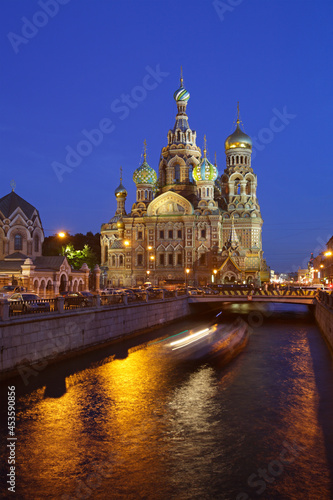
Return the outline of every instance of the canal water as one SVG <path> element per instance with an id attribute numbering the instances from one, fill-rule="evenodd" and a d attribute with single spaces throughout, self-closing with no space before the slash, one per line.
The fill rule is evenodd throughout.
<path id="1" fill-rule="evenodd" d="M 38 499 L 149 499 L 154 500 L 231 499 L 328 500 L 333 498 L 333 378 L 332 357 L 307 307 L 295 305 L 270 305 L 259 311 L 253 304 L 224 305 L 222 316 L 227 323 L 240 316 L 252 326 L 249 342 L 239 356 L 226 366 L 208 363 L 188 364 L 177 362 L 164 352 L 162 343 L 155 341 L 199 324 L 203 325 L 217 313 L 201 314 L 197 318 L 162 327 L 157 331 L 129 340 L 123 346 L 115 345 L 51 366 L 41 366 L 39 372 L 25 372 L 22 377 L 2 383 L 1 404 L 2 473 L 1 498 Z M 8 386 L 16 385 L 16 493 L 8 492 L 4 477 L 8 473 L 5 422 L 6 391 Z"/>

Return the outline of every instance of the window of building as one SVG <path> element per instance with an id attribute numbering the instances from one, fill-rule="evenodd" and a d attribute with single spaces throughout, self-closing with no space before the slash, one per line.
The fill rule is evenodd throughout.
<path id="1" fill-rule="evenodd" d="M 116 260 L 115 255 L 113 255 L 111 260 L 112 266 L 115 266 L 116 264 Z"/>
<path id="2" fill-rule="evenodd" d="M 143 236 L 143 235 L 142 231 L 138 231 L 138 240 L 142 240 Z"/>
<path id="3" fill-rule="evenodd" d="M 177 163 L 174 167 L 174 180 L 175 182 L 179 182 L 180 180 L 180 165 L 178 164 Z"/>
<path id="4" fill-rule="evenodd" d="M 34 250 L 35 252 L 39 252 L 39 237 L 36 235 L 34 238 Z"/>
<path id="5" fill-rule="evenodd" d="M 22 236 L 20 234 L 16 234 L 14 238 L 14 250 L 22 250 Z"/>
<path id="6" fill-rule="evenodd" d="M 189 181 L 192 182 L 193 182 L 193 165 L 191 165 L 193 164 L 189 165 L 189 172 L 188 170 L 189 176 Z"/>
<path id="7" fill-rule="evenodd" d="M 173 230 L 169 230 L 168 233 L 168 237 L 169 239 L 173 239 Z"/>
<path id="8" fill-rule="evenodd" d="M 177 265 L 182 265 L 182 254 L 178 253 L 180 254 L 177 254 Z"/>
<path id="9" fill-rule="evenodd" d="M 168 265 L 173 265 L 173 254 L 168 254 Z"/>
<path id="10" fill-rule="evenodd" d="M 178 230 L 177 233 L 177 238 L 180 239 L 182 238 L 182 230 Z"/>
<path id="11" fill-rule="evenodd" d="M 119 258 L 119 265 L 122 266 L 123 266 L 124 262 L 124 259 L 122 255 L 120 255 Z"/>
<path id="12" fill-rule="evenodd" d="M 159 257 L 159 263 L 160 265 L 164 265 L 164 254 L 160 254 Z"/>
<path id="13" fill-rule="evenodd" d="M 164 231 L 162 230 L 161 229 L 159 233 L 160 235 L 160 239 L 164 239 Z"/>
<path id="14" fill-rule="evenodd" d="M 137 256 L 137 264 L 138 266 L 142 266 L 143 264 L 143 254 L 139 253 Z"/>
<path id="15" fill-rule="evenodd" d="M 199 258 L 199 265 L 206 265 L 206 254 L 204 253 L 202 253 Z"/>
<path id="16" fill-rule="evenodd" d="M 108 258 L 108 247 L 109 246 L 105 245 L 104 250 L 104 262 L 107 262 Z"/>
<path id="17" fill-rule="evenodd" d="M 201 229 L 201 238 L 206 238 L 206 230 L 205 229 Z"/>

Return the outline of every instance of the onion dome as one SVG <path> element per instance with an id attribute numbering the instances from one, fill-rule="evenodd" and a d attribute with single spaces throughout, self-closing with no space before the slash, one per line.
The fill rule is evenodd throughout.
<path id="1" fill-rule="evenodd" d="M 239 108 L 239 104 L 238 102 L 237 109 L 237 123 L 236 130 L 229 136 L 227 138 L 225 142 L 225 150 L 227 150 L 235 148 L 241 148 L 252 149 L 252 142 L 251 138 L 240 129 Z"/>
<path id="2" fill-rule="evenodd" d="M 115 193 L 116 198 L 126 198 L 127 196 L 127 192 L 125 188 L 122 184 L 122 182 L 120 182 L 119 186 L 116 188 Z"/>
<path id="3" fill-rule="evenodd" d="M 157 180 L 157 175 L 155 171 L 152 167 L 150 167 L 146 160 L 147 155 L 146 150 L 146 141 L 144 141 L 144 162 L 135 170 L 133 175 L 133 179 L 136 185 L 141 184 L 148 184 L 155 185 L 155 184 Z"/>
<path id="4" fill-rule="evenodd" d="M 193 169 L 193 178 L 197 181 L 214 181 L 216 180 L 218 176 L 218 172 L 216 167 L 212 164 L 211 164 L 207 158 L 203 158 L 202 162 Z"/>
<path id="5" fill-rule="evenodd" d="M 154 169 L 151 167 L 149 165 L 145 160 L 134 172 L 133 177 L 135 184 L 150 184 L 154 185 L 156 183 L 157 179 L 157 175 Z"/>
<path id="6" fill-rule="evenodd" d="M 186 102 L 188 101 L 190 97 L 190 93 L 185 89 L 183 85 L 182 68 L 181 69 L 180 88 L 174 92 L 174 96 L 173 96 L 176 102 Z"/>
<path id="7" fill-rule="evenodd" d="M 177 90 L 175 91 L 174 96 L 173 96 L 176 102 L 183 101 L 187 102 L 188 101 L 190 97 L 190 93 L 182 86 Z"/>
<path id="8" fill-rule="evenodd" d="M 252 149 L 252 142 L 251 138 L 240 129 L 239 123 L 237 123 L 237 125 L 236 129 L 233 134 L 232 134 L 226 139 L 225 144 L 225 150 L 227 150 L 235 148 L 241 148 Z"/>
<path id="9" fill-rule="evenodd" d="M 205 143 L 204 152 L 204 157 L 199 165 L 196 165 L 193 170 L 193 174 L 192 174 L 195 181 L 211 181 L 213 182 L 217 179 L 218 175 L 218 171 L 216 166 L 209 162 L 209 161 L 206 156 L 206 136 L 204 139 Z"/>
<path id="10" fill-rule="evenodd" d="M 115 195 L 117 199 L 121 198 L 125 199 L 127 196 L 127 192 L 125 188 L 122 183 L 122 167 L 120 167 L 120 183 L 118 187 L 117 187 L 115 191 Z"/>

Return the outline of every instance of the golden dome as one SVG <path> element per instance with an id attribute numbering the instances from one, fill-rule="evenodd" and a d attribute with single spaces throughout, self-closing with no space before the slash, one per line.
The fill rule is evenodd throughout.
<path id="1" fill-rule="evenodd" d="M 126 198 L 127 196 L 127 192 L 125 188 L 120 181 L 120 184 L 115 191 L 115 194 L 116 198 Z"/>
<path id="2" fill-rule="evenodd" d="M 237 126 L 235 131 L 229 136 L 227 138 L 225 142 L 225 150 L 227 150 L 235 148 L 241 148 L 252 149 L 252 141 L 250 137 L 241 130 L 239 124 L 239 120 L 237 120 Z"/>

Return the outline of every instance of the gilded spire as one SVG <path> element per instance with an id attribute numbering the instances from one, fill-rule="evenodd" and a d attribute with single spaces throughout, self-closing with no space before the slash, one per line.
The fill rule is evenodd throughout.
<path id="1" fill-rule="evenodd" d="M 204 154 L 204 158 L 206 158 L 207 150 L 206 143 L 207 143 L 206 139 L 206 135 L 204 135 L 204 152 L 203 150 Z"/>
<path id="2" fill-rule="evenodd" d="M 120 166 L 120 185 L 122 182 L 122 166 Z"/>
<path id="3" fill-rule="evenodd" d="M 16 187 L 16 183 L 13 179 L 10 184 L 11 188 L 12 188 L 12 192 L 14 192 Z"/>
<path id="4" fill-rule="evenodd" d="M 237 103 L 237 124 L 241 123 L 240 122 L 240 117 L 239 104 L 239 100 Z"/>
<path id="5" fill-rule="evenodd" d="M 144 141 L 144 156 L 143 154 L 144 158 L 144 162 L 146 162 L 147 154 L 147 143 L 145 138 Z"/>
<path id="6" fill-rule="evenodd" d="M 217 166 L 217 161 L 216 152 L 215 150 L 214 157 L 214 164 L 216 168 Z"/>
<path id="7" fill-rule="evenodd" d="M 180 86 L 183 87 L 183 73 L 182 66 L 181 64 L 181 69 L 180 76 L 181 74 L 180 79 Z"/>

